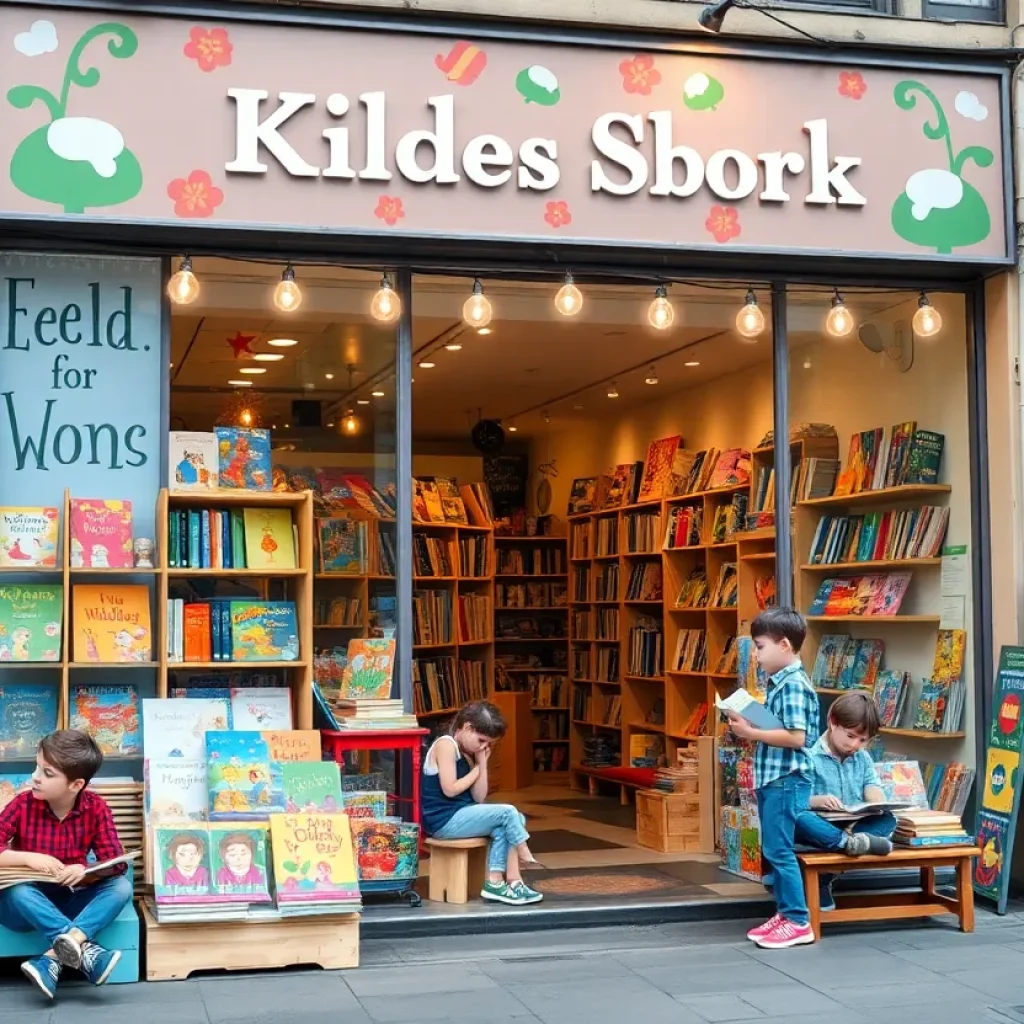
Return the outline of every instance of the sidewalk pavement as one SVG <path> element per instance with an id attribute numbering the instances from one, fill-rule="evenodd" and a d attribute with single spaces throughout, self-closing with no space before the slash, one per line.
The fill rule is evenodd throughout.
<path id="1" fill-rule="evenodd" d="M 20 976 L 0 978 L 0 1024 L 373 1024 L 457 1021 L 562 1024 L 703 1024 L 707 1022 L 772 1022 L 828 1024 L 959 1024 L 964 1021 L 1024 1024 L 1024 905 L 1002 918 L 979 910 L 977 932 L 967 936 L 940 922 L 880 928 L 834 928 L 815 946 L 782 951 L 761 951 L 742 938 L 753 922 L 720 922 L 363 942 L 361 968 L 347 972 L 293 971 L 246 975 L 212 975 L 181 982 L 90 988 L 76 981 L 63 984 L 56 1003 L 48 1006 Z"/>

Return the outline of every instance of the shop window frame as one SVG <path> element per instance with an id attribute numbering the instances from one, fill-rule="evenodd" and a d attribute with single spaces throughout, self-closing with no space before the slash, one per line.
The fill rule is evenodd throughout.
<path id="1" fill-rule="evenodd" d="M 967 4 L 932 2 L 932 0 L 923 0 L 922 13 L 923 20 L 978 24 L 1006 24 L 1005 0 L 996 0 L 992 7 L 986 8 Z"/>

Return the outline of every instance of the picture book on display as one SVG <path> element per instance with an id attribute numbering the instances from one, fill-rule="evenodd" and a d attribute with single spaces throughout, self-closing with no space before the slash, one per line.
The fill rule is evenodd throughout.
<path id="1" fill-rule="evenodd" d="M 911 573 L 891 573 L 886 575 L 856 576 L 827 579 L 821 583 L 808 614 L 815 616 L 838 616 L 889 617 L 897 614 L 910 583 Z"/>
<path id="2" fill-rule="evenodd" d="M 207 778 L 211 821 L 230 820 L 266 820 L 270 814 L 284 810 L 284 795 L 281 789 L 280 766 L 270 760 L 268 744 L 257 731 L 211 731 L 206 734 L 207 766 Z"/>
<path id="3" fill-rule="evenodd" d="M 568 515 L 572 516 L 592 512 L 597 506 L 597 477 L 592 477 L 574 479 L 571 486 L 568 507 Z"/>
<path id="4" fill-rule="evenodd" d="M 881 725 L 886 728 L 898 728 L 902 720 L 910 685 L 910 673 L 895 670 L 879 670 L 874 689 L 874 697 L 879 710 Z"/>
<path id="5" fill-rule="evenodd" d="M 270 903 L 268 845 L 268 824 L 211 823 L 207 825 L 212 879 L 212 892 L 219 902 Z"/>
<path id="6" fill-rule="evenodd" d="M 98 684 L 72 685 L 70 696 L 69 728 L 86 732 L 92 737 L 105 755 L 128 756 L 142 754 L 142 741 L 139 720 L 139 708 L 138 687 L 132 684 L 114 685 Z"/>
<path id="7" fill-rule="evenodd" d="M 367 523 L 343 516 L 316 519 L 320 572 L 335 575 L 364 575 L 367 571 L 367 550 L 368 538 Z"/>
<path id="8" fill-rule="evenodd" d="M 270 820 L 272 854 L 277 901 L 279 905 L 324 902 L 342 905 L 359 905 L 360 896 L 349 817 L 342 813 L 302 813 L 298 814 L 274 814 Z"/>
<path id="9" fill-rule="evenodd" d="M 171 431 L 169 435 L 169 490 L 174 491 L 208 491 L 217 489 L 219 472 L 218 445 L 216 434 L 211 432 Z"/>
<path id="10" fill-rule="evenodd" d="M 339 767 L 336 762 L 296 762 L 286 763 L 281 766 L 286 809 L 287 813 L 310 812 L 336 813 L 344 808 L 342 796 Z"/>
<path id="11" fill-rule="evenodd" d="M 23 773 L 0 774 L 0 811 L 18 795 L 31 789 L 32 783 L 32 775 Z"/>
<path id="12" fill-rule="evenodd" d="M 322 758 L 321 738 L 319 730 L 270 730 L 261 732 L 261 736 L 267 744 L 271 761 L 283 765 L 290 762 L 320 762 Z"/>
<path id="13" fill-rule="evenodd" d="M 295 543 L 291 510 L 286 508 L 244 508 L 243 513 L 247 567 L 253 569 L 292 569 L 296 567 Z"/>
<path id="14" fill-rule="evenodd" d="M 288 601 L 232 601 L 230 607 L 231 651 L 233 660 L 238 662 L 251 661 L 263 662 L 276 661 L 289 662 L 298 660 L 300 654 L 295 604 Z"/>
<path id="15" fill-rule="evenodd" d="M 387 793 L 382 790 L 355 790 L 345 789 L 343 796 L 343 807 L 344 813 L 353 818 L 381 818 L 387 815 Z"/>
<path id="16" fill-rule="evenodd" d="M 154 895 L 158 903 L 214 902 L 219 899 L 211 890 L 210 834 L 202 823 L 191 823 L 187 825 L 157 825 L 153 831 L 153 873 Z"/>
<path id="17" fill-rule="evenodd" d="M 206 735 L 208 731 L 225 731 L 230 726 L 230 707 L 228 699 L 200 698 L 186 700 L 170 698 L 148 698 L 142 700 L 144 752 L 147 759 L 160 760 L 176 758 L 206 761 Z"/>
<path id="18" fill-rule="evenodd" d="M 144 765 L 147 823 L 151 825 L 168 823 L 199 822 L 207 820 L 208 814 L 207 762 L 205 758 L 170 757 L 166 758 L 147 758 Z"/>
<path id="19" fill-rule="evenodd" d="M 0 663 L 7 661 L 24 662 L 60 662 L 63 609 L 63 586 L 50 584 L 31 585 L 0 585 Z"/>
<path id="20" fill-rule="evenodd" d="M 884 642 L 880 639 L 856 639 L 846 635 L 826 634 L 821 637 L 815 661 L 811 673 L 811 679 L 816 687 L 827 689 L 873 689 L 879 672 L 884 651 Z"/>
<path id="21" fill-rule="evenodd" d="M 396 643 L 394 639 L 358 638 L 349 640 L 347 662 L 343 672 L 340 697 L 348 700 L 371 699 L 388 699 L 391 694 Z"/>
<path id="22" fill-rule="evenodd" d="M 290 730 L 292 723 L 292 696 L 289 688 L 279 687 L 245 687 L 230 689 L 232 729 L 244 731 L 269 731 Z"/>
<path id="23" fill-rule="evenodd" d="M 57 728 L 58 718 L 58 688 L 56 684 L 0 684 L 0 760 L 34 760 L 39 740 Z"/>
<path id="24" fill-rule="evenodd" d="M 679 435 L 652 441 L 649 447 L 637 498 L 638 502 L 660 499 L 672 493 L 672 479 L 678 451 L 683 447 L 683 437 Z"/>
<path id="25" fill-rule="evenodd" d="M 219 487 L 227 489 L 269 491 L 272 483 L 270 431 L 263 429 L 249 429 L 219 425 L 215 429 L 218 451 Z"/>
<path id="26" fill-rule="evenodd" d="M 51 507 L 0 507 L 0 567 L 56 567 L 59 541 L 59 509 Z"/>
<path id="27" fill-rule="evenodd" d="M 145 585 L 76 584 L 72 588 L 72 658 L 76 662 L 116 663 L 148 662 L 152 660 L 152 638 L 150 616 L 150 589 Z"/>
<path id="28" fill-rule="evenodd" d="M 395 817 L 386 817 L 381 819 L 363 818 L 351 818 L 350 823 L 359 881 L 392 881 L 406 879 L 413 880 L 418 877 L 419 869 L 418 853 L 419 825 Z"/>
<path id="29" fill-rule="evenodd" d="M 636 502 L 643 473 L 643 462 L 638 462 L 617 465 L 612 472 L 606 495 L 601 507 L 605 509 L 610 509 L 632 504 Z"/>
<path id="30" fill-rule="evenodd" d="M 134 564 L 131 501 L 70 498 L 70 564 L 72 568 L 131 568 Z"/>

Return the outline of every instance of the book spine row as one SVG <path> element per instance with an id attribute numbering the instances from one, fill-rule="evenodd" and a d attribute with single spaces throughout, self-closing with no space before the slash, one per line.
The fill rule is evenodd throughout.
<path id="1" fill-rule="evenodd" d="M 168 567 L 200 569 L 242 569 L 247 567 L 244 520 L 242 510 L 192 509 L 172 509 L 168 516 Z"/>

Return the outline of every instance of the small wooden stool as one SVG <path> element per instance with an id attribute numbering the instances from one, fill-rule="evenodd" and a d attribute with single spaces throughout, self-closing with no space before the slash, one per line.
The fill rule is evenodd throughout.
<path id="1" fill-rule="evenodd" d="M 466 904 L 471 895 L 477 895 L 482 889 L 486 876 L 486 862 L 489 840 L 483 837 L 457 840 L 426 839 L 426 846 L 430 849 L 429 900 L 457 904 Z"/>

